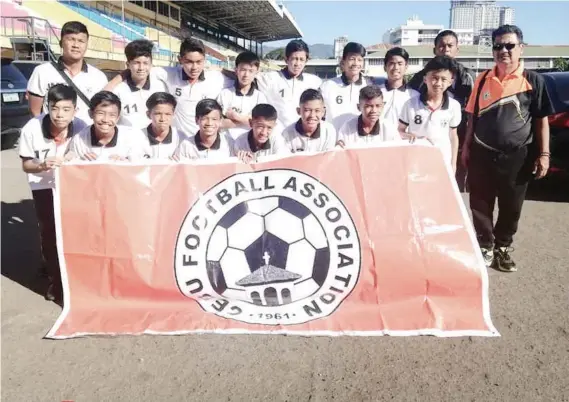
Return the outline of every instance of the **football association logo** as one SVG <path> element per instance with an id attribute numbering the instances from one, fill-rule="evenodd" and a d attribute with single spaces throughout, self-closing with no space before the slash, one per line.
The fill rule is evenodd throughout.
<path id="1" fill-rule="evenodd" d="M 361 252 L 356 228 L 348 211 L 342 202 L 329 188 L 307 174 L 293 170 L 278 169 L 237 174 L 217 184 L 200 197 L 191 208 L 181 226 L 175 250 L 175 274 L 180 291 L 185 295 L 196 300 L 204 310 L 228 318 L 250 323 L 280 325 L 299 324 L 329 315 L 337 308 L 353 289 L 357 282 L 360 270 Z"/>

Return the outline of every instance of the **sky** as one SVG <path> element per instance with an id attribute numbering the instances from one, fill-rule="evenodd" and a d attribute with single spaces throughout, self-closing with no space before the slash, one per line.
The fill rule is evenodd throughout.
<path id="1" fill-rule="evenodd" d="M 383 34 L 390 28 L 402 25 L 413 15 L 417 15 L 426 24 L 442 24 L 448 29 L 449 21 L 450 1 L 334 1 L 284 0 L 284 5 L 290 11 L 304 35 L 303 39 L 309 44 L 333 44 L 335 37 L 346 35 L 350 41 L 360 42 L 366 46 L 381 43 Z M 515 8 L 515 23 L 523 30 L 525 43 L 540 45 L 569 45 L 569 0 L 563 1 L 498 1 L 498 5 Z M 270 46 L 286 44 L 286 41 L 269 43 Z"/>

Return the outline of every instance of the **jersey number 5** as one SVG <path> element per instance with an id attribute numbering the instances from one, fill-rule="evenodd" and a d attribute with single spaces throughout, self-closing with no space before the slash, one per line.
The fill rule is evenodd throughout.
<path id="1" fill-rule="evenodd" d="M 181 96 L 182 92 L 181 93 L 181 88 L 176 88 L 175 93 L 176 96 Z"/>
<path id="2" fill-rule="evenodd" d="M 337 104 L 341 104 L 343 103 L 343 99 L 342 96 L 337 96 L 336 98 L 336 102 Z"/>
<path id="3" fill-rule="evenodd" d="M 414 118 L 414 123 L 419 125 L 422 124 L 422 116 L 420 115 L 416 115 Z"/>

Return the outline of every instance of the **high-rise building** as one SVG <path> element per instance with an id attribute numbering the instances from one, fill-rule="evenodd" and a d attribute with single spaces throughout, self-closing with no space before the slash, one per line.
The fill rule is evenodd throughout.
<path id="1" fill-rule="evenodd" d="M 342 56 L 343 50 L 345 46 L 348 42 L 348 37 L 346 36 L 342 36 L 334 39 L 334 57 L 338 60 L 340 60 Z"/>
<path id="2" fill-rule="evenodd" d="M 500 25 L 504 25 L 506 24 L 513 25 L 515 22 L 515 11 L 513 8 L 507 7 L 502 7 L 500 11 Z"/>
<path id="3" fill-rule="evenodd" d="M 472 29 L 476 38 L 486 30 L 492 30 L 503 24 L 513 24 L 514 20 L 514 9 L 507 7 L 501 7 L 496 4 L 496 0 L 451 0 L 450 19 L 450 29 Z"/>

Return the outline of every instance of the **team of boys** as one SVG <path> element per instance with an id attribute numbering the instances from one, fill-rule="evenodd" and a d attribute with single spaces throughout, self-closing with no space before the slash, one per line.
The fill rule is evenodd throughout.
<path id="1" fill-rule="evenodd" d="M 373 145 L 385 141 L 421 141 L 439 147 L 449 168 L 456 169 L 458 145 L 457 128 L 462 121 L 461 107 L 448 91 L 458 70 L 457 62 L 446 56 L 436 56 L 425 66 L 422 90 L 418 92 L 406 86 L 405 76 L 409 55 L 403 48 L 392 48 L 385 55 L 386 84 L 376 86 L 362 72 L 366 50 L 361 44 L 351 42 L 344 47 L 341 63 L 342 75 L 325 81 L 303 71 L 309 56 L 308 46 L 301 40 L 292 40 L 285 48 L 287 66 L 280 71 L 259 73 L 260 60 L 253 52 L 243 52 L 236 58 L 234 77 L 220 71 L 205 71 L 206 51 L 202 41 L 188 38 L 181 43 L 178 67 L 152 67 L 152 42 L 137 39 L 126 46 L 127 69 L 108 83 L 104 74 L 84 61 L 88 38 L 87 28 L 79 22 L 69 22 L 61 29 L 63 55 L 57 64 L 45 63 L 35 69 L 29 81 L 30 108 L 35 116 L 21 131 L 20 156 L 33 193 L 40 225 L 46 270 L 53 279 L 59 275 L 59 265 L 46 256 L 46 244 L 54 244 L 53 207 L 54 169 L 69 160 L 135 160 L 144 158 L 180 160 L 209 159 L 221 160 L 236 156 L 244 162 L 256 161 L 267 155 L 285 155 L 298 152 L 319 152 L 339 148 Z"/>

